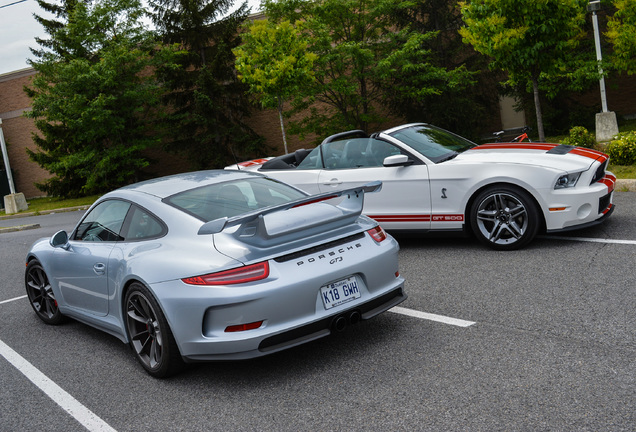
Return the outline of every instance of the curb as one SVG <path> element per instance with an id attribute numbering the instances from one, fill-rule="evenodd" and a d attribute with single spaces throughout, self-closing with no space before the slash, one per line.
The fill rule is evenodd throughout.
<path id="1" fill-rule="evenodd" d="M 0 227 L 0 234 L 5 233 L 12 232 L 21 231 L 40 228 L 40 224 L 26 224 L 28 225 L 23 225 L 11 227 Z"/>
<path id="2" fill-rule="evenodd" d="M 85 205 L 83 206 L 79 206 L 66 208 L 62 208 L 53 210 L 48 210 L 37 212 L 20 213 L 9 215 L 4 215 L 0 216 L 0 220 L 6 220 L 15 219 L 34 216 L 76 211 L 89 209 L 90 205 Z M 0 227 L 0 234 L 12 232 L 21 231 L 40 228 L 40 224 L 29 224 L 16 226 L 6 227 Z"/>
<path id="3" fill-rule="evenodd" d="M 636 179 L 620 179 L 616 181 L 615 187 L 615 191 L 621 192 L 628 191 L 636 191 Z"/>
<path id="4" fill-rule="evenodd" d="M 69 212 L 83 210 L 87 210 L 91 205 L 85 205 L 83 206 L 78 206 L 65 208 L 61 208 L 52 210 L 44 210 L 40 212 L 31 212 L 19 213 L 8 215 L 4 215 L 0 216 L 0 220 L 14 219 L 33 216 L 52 214 L 56 213 Z"/>

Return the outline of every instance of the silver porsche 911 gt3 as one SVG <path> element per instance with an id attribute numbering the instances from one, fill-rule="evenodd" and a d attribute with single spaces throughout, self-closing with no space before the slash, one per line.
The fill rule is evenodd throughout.
<path id="1" fill-rule="evenodd" d="M 365 192 L 380 190 L 380 182 L 340 192 L 310 196 L 296 188 L 258 174 L 226 171 L 206 171 L 161 178 L 132 185 L 108 193 L 95 202 L 70 234 L 63 231 L 35 243 L 28 253 L 25 280 L 29 300 L 38 317 L 48 324 L 60 324 L 67 316 L 100 329 L 130 344 L 139 362 L 153 376 L 164 377 L 176 372 L 184 362 L 254 358 L 311 341 L 358 321 L 372 318 L 405 300 L 404 281 L 398 271 L 398 243 L 372 220 L 361 214 Z"/>

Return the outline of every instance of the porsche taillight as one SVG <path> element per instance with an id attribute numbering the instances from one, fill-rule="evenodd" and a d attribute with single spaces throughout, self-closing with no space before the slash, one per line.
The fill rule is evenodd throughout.
<path id="1" fill-rule="evenodd" d="M 374 228 L 367 231 L 372 238 L 377 242 L 379 243 L 387 239 L 387 235 L 385 231 L 379 225 Z"/>
<path id="2" fill-rule="evenodd" d="M 191 285 L 232 285 L 256 281 L 267 278 L 269 275 L 269 265 L 267 261 L 259 263 L 224 271 L 181 279 L 184 282 Z"/>

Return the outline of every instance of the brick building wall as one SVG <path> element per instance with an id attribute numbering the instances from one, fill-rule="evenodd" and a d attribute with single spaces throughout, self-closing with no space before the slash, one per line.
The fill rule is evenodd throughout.
<path id="1" fill-rule="evenodd" d="M 636 118 L 636 75 L 629 75 L 625 73 L 605 80 L 606 86 L 606 94 L 608 110 L 616 113 L 620 125 L 621 118 L 633 119 Z M 601 112 L 601 105 L 600 86 L 596 85 L 587 93 L 576 99 L 584 106 L 590 106 L 597 107 Z"/>
<path id="2" fill-rule="evenodd" d="M 36 72 L 32 69 L 27 69 L 0 75 L 0 115 L 4 137 L 7 144 L 7 151 L 12 171 L 16 191 L 22 193 L 28 198 L 44 195 L 41 191 L 35 187 L 35 183 L 46 180 L 50 175 L 49 173 L 30 160 L 25 150 L 27 148 L 33 151 L 37 149 L 32 139 L 32 133 L 38 132 L 32 120 L 24 117 L 23 112 L 30 109 L 31 102 L 23 90 L 24 86 L 30 84 L 31 79 Z"/>

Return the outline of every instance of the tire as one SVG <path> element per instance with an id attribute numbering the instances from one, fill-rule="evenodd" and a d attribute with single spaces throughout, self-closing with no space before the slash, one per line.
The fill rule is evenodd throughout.
<path id="1" fill-rule="evenodd" d="M 65 321 L 65 318 L 59 310 L 57 301 L 53 292 L 48 278 L 40 262 L 34 259 L 28 263 L 25 273 L 25 286 L 29 301 L 33 309 L 38 317 L 47 324 L 52 325 L 58 325 Z"/>
<path id="2" fill-rule="evenodd" d="M 130 345 L 137 360 L 151 376 L 158 378 L 165 378 L 172 375 L 181 369 L 183 362 L 179 350 L 166 319 L 157 301 L 148 289 L 140 283 L 133 283 L 126 294 L 125 303 L 125 324 L 130 341 Z"/>
<path id="3" fill-rule="evenodd" d="M 528 244 L 536 235 L 540 225 L 539 212 L 534 201 L 527 192 L 514 186 L 501 185 L 489 187 L 477 195 L 472 204 L 470 214 L 471 229 L 479 241 L 496 250 L 513 250 L 521 248 Z"/>

